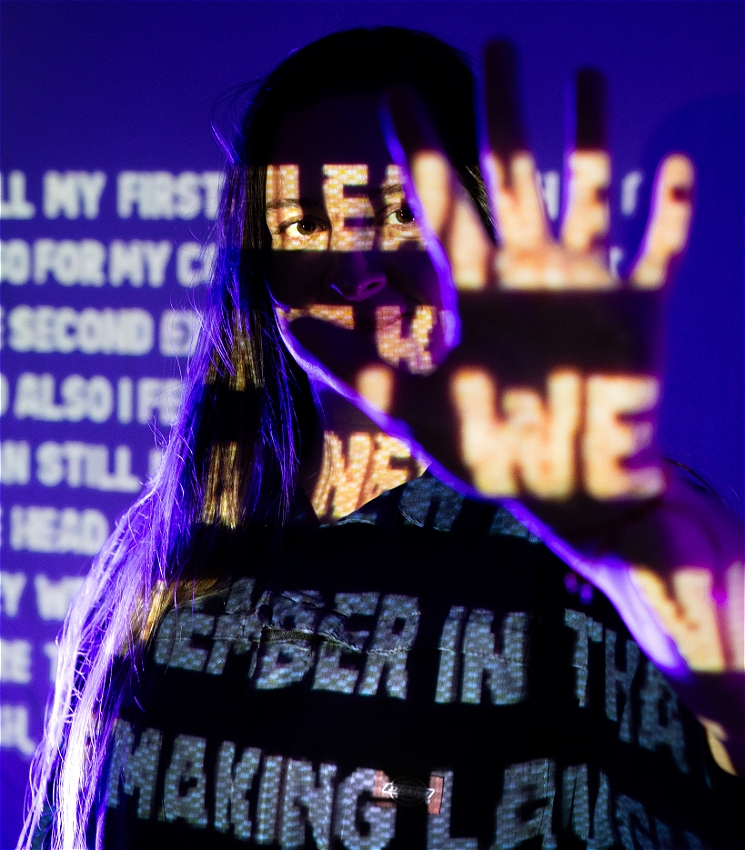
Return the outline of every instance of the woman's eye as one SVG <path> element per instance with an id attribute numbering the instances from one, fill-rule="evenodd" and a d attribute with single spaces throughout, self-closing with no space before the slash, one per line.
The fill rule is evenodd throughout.
<path id="1" fill-rule="evenodd" d="M 408 225 L 414 223 L 415 217 L 411 209 L 408 204 L 404 204 L 404 205 L 388 213 L 385 223 L 403 225 Z"/>
<path id="2" fill-rule="evenodd" d="M 414 246 L 424 248 L 415 215 L 410 206 L 400 195 L 397 199 L 391 199 L 392 203 L 383 211 L 378 221 L 382 221 L 378 245 L 380 250 L 387 251 L 394 251 L 404 244 L 408 247 Z"/>
<path id="3" fill-rule="evenodd" d="M 319 223 L 311 219 L 303 219 L 297 222 L 296 225 L 298 232 L 304 235 L 311 235 L 321 230 Z"/>
<path id="4" fill-rule="evenodd" d="M 415 217 L 412 211 L 408 205 L 405 205 L 395 213 L 397 221 L 402 224 L 409 224 L 414 222 Z"/>
<path id="5" fill-rule="evenodd" d="M 284 223 L 281 227 L 281 231 L 286 234 L 304 236 L 310 236 L 318 234 L 326 230 L 326 226 L 319 221 L 309 217 L 304 218 Z"/>
<path id="6" fill-rule="evenodd" d="M 272 249 L 277 250 L 325 250 L 328 246 L 330 226 L 328 222 L 316 216 L 299 214 L 294 217 L 289 217 L 284 221 L 270 223 L 269 229 L 272 234 Z"/>

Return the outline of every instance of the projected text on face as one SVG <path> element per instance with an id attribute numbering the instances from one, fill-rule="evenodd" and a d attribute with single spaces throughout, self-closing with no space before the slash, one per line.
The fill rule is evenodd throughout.
<path id="1" fill-rule="evenodd" d="M 369 185 L 369 170 L 367 164 L 323 164 L 322 199 L 303 196 L 299 165 L 268 165 L 266 185 L 266 216 L 274 250 L 340 251 L 345 252 L 378 250 L 394 251 L 406 245 L 423 248 L 419 229 L 404 194 L 402 170 L 397 166 L 388 164 L 382 186 Z"/>

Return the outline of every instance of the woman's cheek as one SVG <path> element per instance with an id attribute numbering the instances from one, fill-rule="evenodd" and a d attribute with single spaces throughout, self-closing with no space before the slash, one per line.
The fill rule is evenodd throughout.
<path id="1" fill-rule="evenodd" d="M 430 305 L 438 309 L 442 306 L 441 287 L 435 267 L 426 251 L 413 245 L 409 248 L 405 245 L 395 251 L 379 253 L 379 264 L 386 277 L 388 284 L 396 291 L 415 304 Z"/>
<path id="2" fill-rule="evenodd" d="M 329 295 L 327 282 L 331 266 L 331 260 L 328 252 L 292 251 L 273 251 L 269 263 L 269 289 L 274 299 L 282 306 L 288 308 L 302 308 L 328 300 Z"/>

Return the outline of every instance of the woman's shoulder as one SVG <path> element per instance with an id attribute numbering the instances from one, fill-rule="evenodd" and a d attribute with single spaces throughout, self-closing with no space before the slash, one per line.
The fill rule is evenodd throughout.
<path id="1" fill-rule="evenodd" d="M 505 535 L 524 539 L 532 543 L 539 543 L 539 539 L 533 534 L 507 510 L 497 504 L 463 495 L 438 478 L 429 471 L 425 471 L 422 475 L 382 494 L 336 522 L 336 526 L 363 524 L 385 527 L 411 526 L 445 533 L 452 532 L 492 535 Z"/>

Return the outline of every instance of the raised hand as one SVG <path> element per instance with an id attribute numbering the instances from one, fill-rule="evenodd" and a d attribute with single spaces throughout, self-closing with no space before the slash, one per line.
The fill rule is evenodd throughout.
<path id="1" fill-rule="evenodd" d="M 566 159 L 569 182 L 560 239 L 553 238 L 545 216 L 534 162 L 525 142 L 515 84 L 515 59 L 510 45 L 495 42 L 486 52 L 487 142 L 481 166 L 488 179 L 491 211 L 499 237 L 498 246 L 484 229 L 428 125 L 426 116 L 412 95 L 397 91 L 392 98 L 393 148 L 408 168 L 432 249 L 444 270 L 447 262 L 459 299 L 462 339 L 456 360 L 471 362 L 450 369 L 450 399 L 458 421 L 460 455 L 472 482 L 483 495 L 565 500 L 584 495 L 594 500 L 644 499 L 661 494 L 665 484 L 652 444 L 659 397 L 657 335 L 661 290 L 667 279 L 669 266 L 685 245 L 691 216 L 692 164 L 682 155 L 671 155 L 660 165 L 652 215 L 642 251 L 627 281 L 615 280 L 607 268 L 605 242 L 609 228 L 610 157 L 605 149 L 603 80 L 593 71 L 578 74 L 575 146 Z M 492 343 L 473 345 L 474 330 L 487 325 L 493 333 Z M 585 523 L 591 522 L 586 500 L 578 502 Z"/>
<path id="2" fill-rule="evenodd" d="M 277 294 L 278 312 L 289 345 L 310 370 L 363 410 L 379 427 L 430 460 L 438 474 L 458 489 L 501 500 L 573 568 L 607 594 L 644 650 L 663 669 L 683 680 L 689 671 L 742 672 L 742 535 L 717 506 L 665 472 L 654 441 L 659 399 L 659 329 L 666 284 L 672 263 L 685 247 L 692 211 L 693 166 L 683 154 L 670 155 L 659 165 L 649 225 L 638 257 L 626 281 L 615 278 L 606 264 L 610 159 L 605 147 L 603 82 L 591 71 L 578 75 L 575 143 L 567 158 L 568 189 L 559 237 L 555 240 L 545 217 L 535 166 L 525 140 L 516 92 L 514 55 L 505 44 L 494 44 L 487 50 L 485 143 L 481 166 L 487 180 L 491 233 L 444 153 L 423 107 L 409 91 L 392 91 L 386 121 L 388 142 L 398 170 L 389 165 L 380 192 L 384 201 L 361 203 L 354 186 L 372 182 L 363 165 L 348 166 L 349 182 L 339 187 L 339 168 L 324 165 L 325 216 L 287 218 L 301 253 L 276 251 L 275 278 L 293 280 L 300 261 L 327 284 L 293 300 Z M 717 717 L 717 705 L 728 702 L 696 688 L 690 700 L 706 718 Z M 421 244 L 425 244 L 437 275 L 427 274 Z M 720 718 L 721 725 L 741 735 L 739 720 Z M 288 195 L 277 168 L 273 194 Z M 269 223 L 277 240 L 287 230 Z M 398 217 L 399 229 L 390 230 L 390 214 Z"/>
<path id="3" fill-rule="evenodd" d="M 660 165 L 653 213 L 641 254 L 627 282 L 614 279 L 605 262 L 611 160 L 604 148 L 602 81 L 592 71 L 578 75 L 576 144 L 568 158 L 569 186 L 560 239 L 555 241 L 546 220 L 535 165 L 525 143 L 516 95 L 513 55 L 508 45 L 493 44 L 486 55 L 487 145 L 481 165 L 489 183 L 490 210 L 499 238 L 488 232 L 443 151 L 416 96 L 402 90 L 392 93 L 390 143 L 401 169 L 410 175 L 408 191 L 429 251 L 439 271 L 439 286 L 425 285 L 398 303 L 376 303 L 373 315 L 361 315 L 360 303 L 306 305 L 283 314 L 292 334 L 335 383 L 353 398 L 355 390 L 372 405 L 367 409 L 384 430 L 407 438 L 429 455 L 455 486 L 472 488 L 483 496 L 572 503 L 573 509 L 552 512 L 562 531 L 582 530 L 616 511 L 600 510 L 597 502 L 649 499 L 662 493 L 665 480 L 652 442 L 659 396 L 657 326 L 668 267 L 685 245 L 691 214 L 692 165 L 683 155 L 670 156 Z M 366 323 L 374 325 L 374 338 L 357 332 Z"/>

